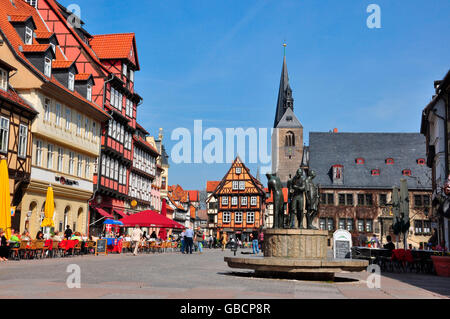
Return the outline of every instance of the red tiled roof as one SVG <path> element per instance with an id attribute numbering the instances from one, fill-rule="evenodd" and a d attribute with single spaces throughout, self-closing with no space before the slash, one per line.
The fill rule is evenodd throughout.
<path id="1" fill-rule="evenodd" d="M 31 112 L 37 114 L 38 112 L 17 94 L 15 91 L 11 90 L 5 91 L 1 89 L 0 90 L 0 97 L 4 98 L 10 101 L 11 102 L 19 105 Z"/>
<path id="2" fill-rule="evenodd" d="M 189 191 L 185 191 L 188 192 L 189 196 L 189 201 L 192 202 L 197 202 L 199 199 L 199 191 L 191 190 Z"/>
<path id="3" fill-rule="evenodd" d="M 35 32 L 36 38 L 39 39 L 47 39 L 53 36 L 54 34 L 53 32 L 43 31 L 38 31 L 40 32 Z"/>
<path id="4" fill-rule="evenodd" d="M 50 44 L 34 44 L 30 45 L 23 45 L 22 48 L 22 52 L 43 52 L 47 51 L 50 46 Z"/>
<path id="5" fill-rule="evenodd" d="M 81 81 L 88 80 L 92 75 L 93 74 L 85 73 L 80 73 L 75 75 L 75 80 L 77 81 Z"/>
<path id="6" fill-rule="evenodd" d="M 179 204 L 176 203 L 176 201 L 171 194 L 168 194 L 168 198 L 173 205 L 178 209 L 185 211 L 184 207 Z"/>
<path id="7" fill-rule="evenodd" d="M 62 68 L 60 69 L 65 69 L 71 67 L 74 62 L 75 61 L 61 60 L 53 60 L 52 63 L 52 68 L 57 69 Z"/>
<path id="8" fill-rule="evenodd" d="M 57 86 L 86 103 L 92 106 L 92 108 L 106 116 L 109 116 L 102 108 L 84 98 L 77 92 L 70 91 L 55 79 L 54 77 L 50 78 L 47 77 L 30 62 L 25 55 L 24 52 L 42 52 L 48 49 L 51 45 L 47 44 L 37 44 L 34 38 L 32 45 L 25 45 L 8 18 L 8 16 L 20 15 L 21 16 L 31 16 L 36 26 L 35 32 L 48 32 L 47 26 L 40 16 L 35 8 L 30 6 L 24 1 L 14 1 L 14 6 L 10 0 L 0 0 L 0 31 L 5 35 L 7 40 L 19 58 L 43 79 Z M 56 60 L 66 60 L 63 54 L 58 50 L 56 50 Z M 18 49 L 22 46 L 22 51 Z"/>
<path id="9" fill-rule="evenodd" d="M 191 205 L 190 208 L 190 216 L 191 218 L 195 218 L 196 216 L 196 209 L 195 207 Z"/>
<path id="10" fill-rule="evenodd" d="M 9 18 L 10 16 L 10 21 L 13 22 L 24 22 L 28 20 L 31 16 L 32 15 L 10 15 Z"/>
<path id="11" fill-rule="evenodd" d="M 122 34 L 117 34 L 95 35 L 89 41 L 92 48 L 96 54 L 100 59 L 130 59 L 130 53 L 134 48 L 135 42 L 134 44 L 135 33 L 124 33 Z"/>
<path id="12" fill-rule="evenodd" d="M 209 193 L 215 192 L 214 191 L 220 183 L 220 181 L 207 181 L 207 184 L 206 191 Z"/>

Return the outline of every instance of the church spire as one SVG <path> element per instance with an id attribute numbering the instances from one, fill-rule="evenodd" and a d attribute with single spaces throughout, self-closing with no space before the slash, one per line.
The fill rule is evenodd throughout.
<path id="1" fill-rule="evenodd" d="M 276 128 L 279 122 L 282 118 L 288 108 L 291 108 L 293 111 L 293 103 L 294 101 L 292 95 L 292 89 L 290 88 L 285 53 L 284 53 L 282 70 L 281 75 L 279 91 L 275 119 L 274 124 L 274 128 Z M 283 44 L 285 51 L 286 44 Z"/>

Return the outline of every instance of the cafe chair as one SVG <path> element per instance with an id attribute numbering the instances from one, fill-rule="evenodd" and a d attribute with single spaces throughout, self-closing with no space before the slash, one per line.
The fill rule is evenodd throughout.
<path id="1" fill-rule="evenodd" d="M 11 251 L 11 256 L 16 260 L 20 260 L 22 254 L 22 258 L 25 258 L 27 249 L 28 242 L 26 241 L 21 241 L 19 247 L 12 248 Z"/>

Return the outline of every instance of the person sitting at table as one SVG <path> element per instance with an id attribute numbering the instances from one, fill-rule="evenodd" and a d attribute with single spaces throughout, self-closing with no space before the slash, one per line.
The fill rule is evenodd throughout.
<path id="1" fill-rule="evenodd" d="M 392 238 L 389 234 L 386 238 L 388 242 L 383 246 L 384 248 L 389 250 L 391 251 L 395 249 L 395 246 L 393 242 L 392 243 Z"/>
<path id="2" fill-rule="evenodd" d="M 435 248 L 438 244 L 438 232 L 436 228 L 433 229 L 433 234 L 430 238 L 428 242 L 429 249 L 430 247 L 432 250 L 434 246 Z"/>
<path id="3" fill-rule="evenodd" d="M 38 231 L 37 235 L 36 236 L 36 240 L 44 240 L 44 235 L 42 231 Z"/>
<path id="4" fill-rule="evenodd" d="M 372 238 L 370 240 L 372 244 L 372 248 L 379 248 L 380 245 L 377 237 L 376 234 L 373 234 Z"/>
<path id="5" fill-rule="evenodd" d="M 76 232 L 72 235 L 71 240 L 79 240 L 77 241 L 82 242 L 81 234 L 78 232 Z"/>
<path id="6" fill-rule="evenodd" d="M 13 228 L 11 231 L 11 236 L 10 240 L 11 244 L 11 247 L 15 248 L 20 246 L 20 236 L 17 231 L 16 232 Z"/>
<path id="7" fill-rule="evenodd" d="M 54 236 L 53 234 L 52 240 L 55 241 L 59 242 L 62 241 L 62 237 L 60 235 L 58 231 L 55 231 Z"/>
<path id="8" fill-rule="evenodd" d="M 439 245 L 437 245 L 436 249 L 437 251 L 441 251 L 443 252 L 447 251 L 446 247 L 445 246 L 445 242 L 443 239 Z"/>
<path id="9" fill-rule="evenodd" d="M 9 253 L 10 251 L 10 247 L 6 237 L 5 234 L 4 230 L 1 228 L 0 229 L 0 261 L 8 261 Z"/>

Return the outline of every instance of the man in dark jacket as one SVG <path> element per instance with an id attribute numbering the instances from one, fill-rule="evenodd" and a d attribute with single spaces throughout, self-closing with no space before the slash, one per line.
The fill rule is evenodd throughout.
<path id="1" fill-rule="evenodd" d="M 73 230 L 71 230 L 69 225 L 68 224 L 66 230 L 64 234 L 65 239 L 70 240 L 71 237 L 73 232 L 71 231 Z"/>

